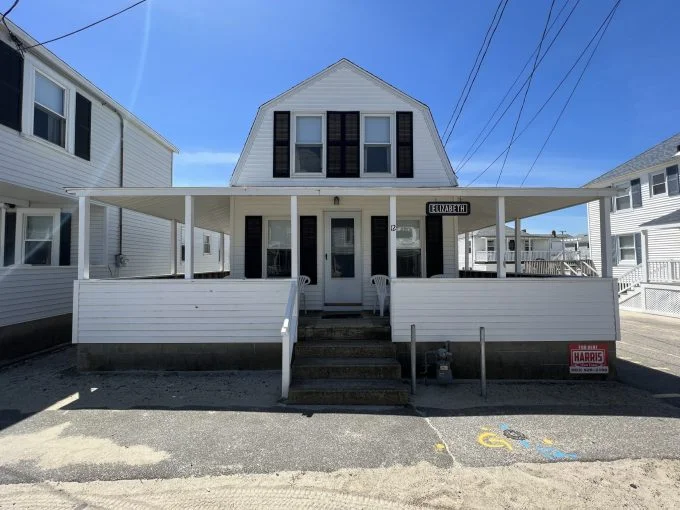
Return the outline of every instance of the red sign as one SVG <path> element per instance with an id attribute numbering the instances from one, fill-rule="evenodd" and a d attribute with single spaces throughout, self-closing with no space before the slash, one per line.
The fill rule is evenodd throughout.
<path id="1" fill-rule="evenodd" d="M 605 374 L 609 373 L 608 360 L 608 353 L 607 344 L 569 344 L 570 358 L 570 373 L 575 374 Z"/>

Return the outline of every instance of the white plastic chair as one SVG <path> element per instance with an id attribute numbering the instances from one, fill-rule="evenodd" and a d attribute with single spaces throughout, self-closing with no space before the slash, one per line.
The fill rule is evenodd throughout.
<path id="1" fill-rule="evenodd" d="M 370 283 L 375 286 L 376 292 L 376 301 L 373 308 L 373 313 L 375 313 L 376 304 L 380 305 L 379 306 L 380 314 L 381 318 L 384 314 L 384 311 L 386 300 L 390 298 L 389 293 L 388 284 L 390 280 L 388 276 L 384 275 L 375 275 L 370 278 Z"/>
<path id="2" fill-rule="evenodd" d="M 306 297 L 305 292 L 306 288 L 311 282 L 310 277 L 305 275 L 299 275 L 298 278 L 298 292 L 303 304 L 303 309 L 306 316 L 307 311 L 306 306 Z"/>
<path id="3" fill-rule="evenodd" d="M 430 276 L 430 278 L 446 278 L 446 275 L 442 274 L 437 274 Z"/>

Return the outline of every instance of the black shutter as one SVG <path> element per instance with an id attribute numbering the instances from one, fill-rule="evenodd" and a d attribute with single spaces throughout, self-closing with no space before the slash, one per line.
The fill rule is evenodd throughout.
<path id="1" fill-rule="evenodd" d="M 667 181 L 668 195 L 671 196 L 680 194 L 680 183 L 678 171 L 678 165 L 674 165 L 667 168 L 666 171 L 667 177 Z"/>
<path id="2" fill-rule="evenodd" d="M 263 222 L 261 216 L 245 216 L 245 250 L 244 273 L 245 278 L 262 278 L 262 234 Z"/>
<path id="3" fill-rule="evenodd" d="M 630 185 L 631 185 L 632 205 L 633 208 L 637 208 L 642 207 L 642 201 L 641 182 L 639 178 L 637 179 L 631 180 Z"/>
<path id="4" fill-rule="evenodd" d="M 4 239 L 5 243 L 4 250 L 4 265 L 9 266 L 15 264 L 15 245 L 16 223 L 16 213 L 11 212 L 6 212 L 5 217 L 5 224 Z"/>
<path id="5" fill-rule="evenodd" d="M 334 112 L 328 111 L 326 119 L 327 135 L 326 142 L 327 146 L 326 151 L 326 175 L 331 178 L 344 177 L 360 177 L 360 112 Z"/>
<path id="6" fill-rule="evenodd" d="M 414 173 L 413 164 L 413 112 L 396 112 L 396 122 L 397 144 L 396 148 L 397 160 L 397 178 L 413 178 Z"/>
<path id="7" fill-rule="evenodd" d="M 316 285 L 318 281 L 317 266 L 317 216 L 300 216 L 300 241 L 299 245 L 300 255 L 300 274 L 309 276 L 311 281 L 311 285 Z"/>
<path id="8" fill-rule="evenodd" d="M 636 263 L 641 265 L 642 261 L 642 241 L 641 234 L 636 232 L 635 237 L 635 241 Z"/>
<path id="9" fill-rule="evenodd" d="M 429 279 L 430 276 L 443 273 L 443 239 L 442 216 L 426 216 L 426 275 Z"/>
<path id="10" fill-rule="evenodd" d="M 86 98 L 78 93 L 76 93 L 75 129 L 74 148 L 75 155 L 81 158 L 90 161 L 91 130 L 91 102 Z"/>
<path id="11" fill-rule="evenodd" d="M 290 111 L 274 111 L 273 146 L 273 178 L 283 178 L 290 177 Z"/>
<path id="12" fill-rule="evenodd" d="M 388 250 L 389 235 L 388 216 L 371 216 L 371 275 L 381 274 L 382 275 L 388 275 L 389 267 L 389 248 Z"/>
<path id="13" fill-rule="evenodd" d="M 181 247 L 181 261 L 184 262 L 185 260 L 186 249 L 185 244 L 182 244 Z"/>
<path id="14" fill-rule="evenodd" d="M 71 263 L 71 225 L 72 217 L 71 213 L 61 213 L 60 222 L 60 235 L 59 258 L 59 266 L 69 266 Z"/>
<path id="15" fill-rule="evenodd" d="M 0 42 L 0 89 L 0 123 L 17 131 L 21 131 L 23 75 L 23 59 L 20 53 L 7 44 Z"/>

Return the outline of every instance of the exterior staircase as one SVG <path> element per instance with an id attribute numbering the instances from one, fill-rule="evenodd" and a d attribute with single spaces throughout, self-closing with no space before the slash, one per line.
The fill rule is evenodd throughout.
<path id="1" fill-rule="evenodd" d="M 389 322 L 387 318 L 368 316 L 343 318 L 329 317 L 311 317 L 299 316 L 298 341 L 295 346 L 292 368 L 292 382 L 289 390 L 288 403 L 334 405 L 404 405 L 408 403 L 408 386 L 401 381 L 401 364 L 397 361 L 395 346 L 391 343 Z"/>

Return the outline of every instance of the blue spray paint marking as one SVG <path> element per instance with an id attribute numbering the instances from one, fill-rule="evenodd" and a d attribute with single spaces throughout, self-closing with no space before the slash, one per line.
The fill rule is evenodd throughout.
<path id="1" fill-rule="evenodd" d="M 535 450 L 547 460 L 578 460 L 578 454 L 571 452 L 565 452 L 553 446 L 542 446 L 538 443 L 535 447 Z M 527 439 L 523 439 L 518 441 L 521 446 L 526 449 L 532 449 L 532 443 Z M 499 424 L 499 429 L 504 432 L 507 431 L 512 431 L 509 425 L 505 423 Z"/>

